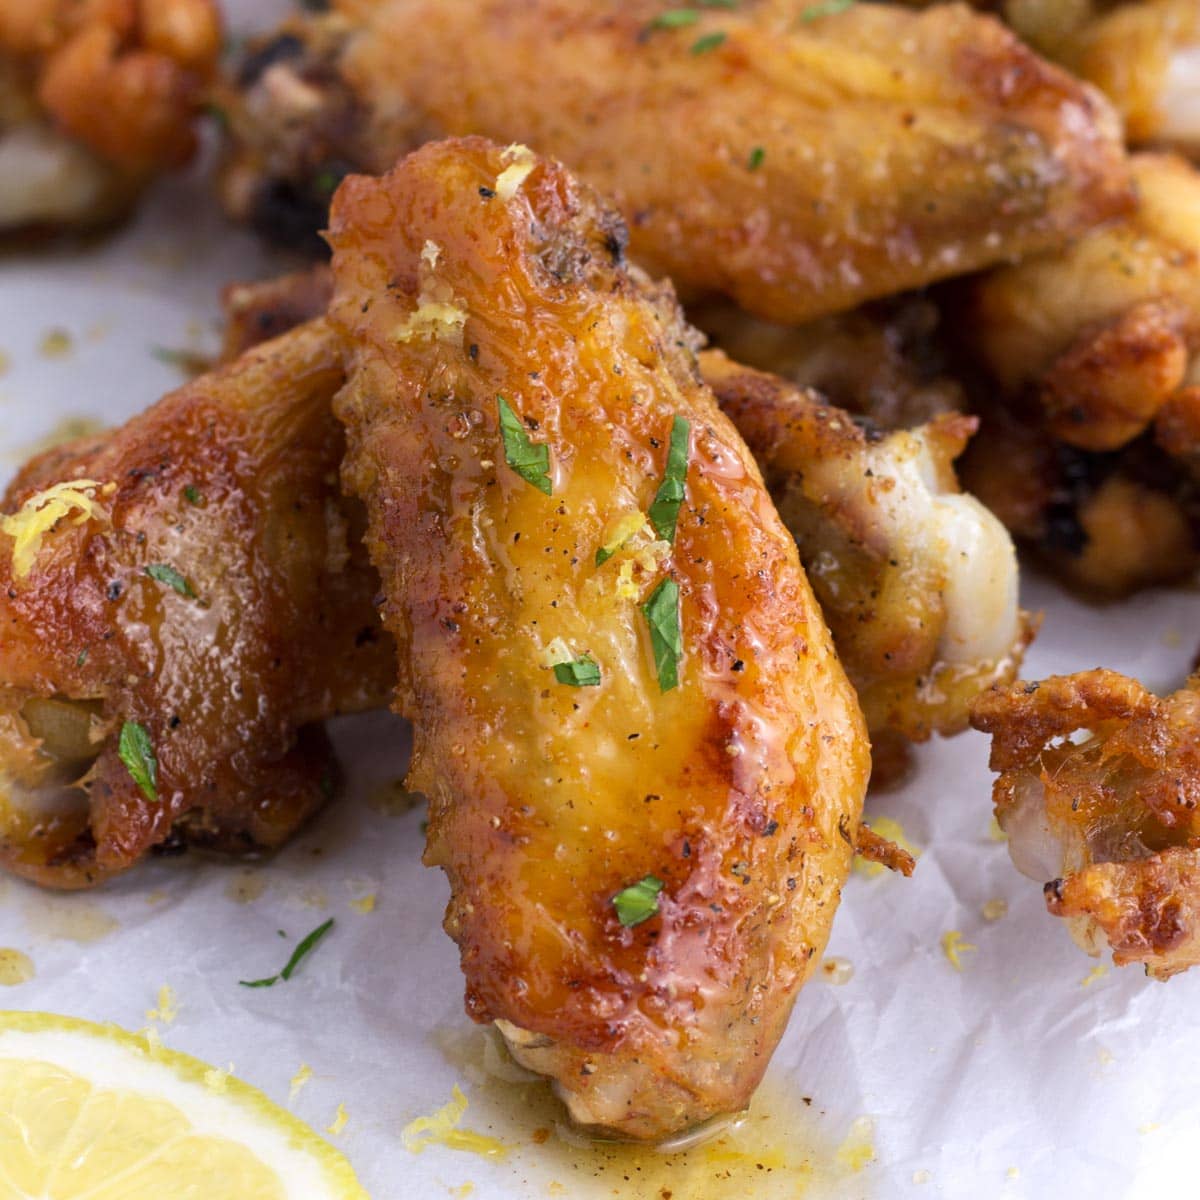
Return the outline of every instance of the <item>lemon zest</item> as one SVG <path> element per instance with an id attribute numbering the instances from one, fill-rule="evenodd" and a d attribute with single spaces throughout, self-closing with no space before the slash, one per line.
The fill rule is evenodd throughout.
<path id="1" fill-rule="evenodd" d="M 170 985 L 164 984 L 159 988 L 157 996 L 157 1007 L 146 1011 L 145 1018 L 149 1021 L 158 1021 L 164 1024 L 172 1024 L 177 1017 L 179 1009 L 176 994 Z"/>
<path id="2" fill-rule="evenodd" d="M 1098 964 L 1089 971 L 1088 975 L 1081 980 L 1080 986 L 1084 988 L 1088 987 L 1108 973 L 1108 967 L 1104 964 Z"/>
<path id="3" fill-rule="evenodd" d="M 608 523 L 605 530 L 605 539 L 602 549 L 606 556 L 611 556 L 623 547 L 631 538 L 648 524 L 648 518 L 643 512 L 633 511 L 620 514 Z"/>
<path id="4" fill-rule="evenodd" d="M 964 941 L 962 933 L 957 930 L 950 930 L 943 934 L 941 938 L 942 951 L 955 970 L 961 971 L 963 966 L 960 957 L 963 953 L 976 951 L 978 947 L 968 942 Z"/>
<path id="5" fill-rule="evenodd" d="M 377 899 L 377 893 L 370 893 L 360 898 L 350 902 L 350 907 L 359 912 L 365 914 L 369 914 L 375 910 Z"/>
<path id="6" fill-rule="evenodd" d="M 341 1134 L 348 1122 L 348 1114 L 343 1103 L 339 1103 L 336 1112 L 333 1122 L 327 1127 L 326 1132 L 334 1136 Z"/>
<path id="7" fill-rule="evenodd" d="M 12 563 L 14 579 L 22 579 L 28 575 L 41 549 L 43 538 L 63 519 L 76 512 L 71 522 L 78 527 L 89 520 L 108 521 L 109 515 L 94 497 L 97 490 L 103 495 L 111 494 L 116 486 L 88 479 L 80 479 L 57 483 L 29 497 L 15 514 L 0 517 L 0 531 L 13 538 Z"/>
<path id="8" fill-rule="evenodd" d="M 497 1139 L 468 1130 L 460 1129 L 459 1125 L 468 1107 L 468 1099 L 456 1083 L 452 1090 L 452 1099 L 431 1115 L 415 1118 L 402 1131 L 402 1145 L 413 1154 L 420 1154 L 428 1145 L 436 1144 L 485 1156 L 501 1158 L 508 1154 L 509 1147 Z"/>
<path id="9" fill-rule="evenodd" d="M 894 843 L 911 854 L 914 859 L 920 857 L 921 848 L 909 840 L 901 823 L 893 818 L 885 817 L 872 817 L 869 822 L 872 832 Z M 887 869 L 883 864 L 866 860 L 860 855 L 855 855 L 854 870 L 858 873 L 868 877 L 874 877 L 884 873 Z"/>
<path id="10" fill-rule="evenodd" d="M 313 1071 L 308 1064 L 303 1062 L 290 1081 L 288 1103 L 293 1101 L 312 1077 Z"/>

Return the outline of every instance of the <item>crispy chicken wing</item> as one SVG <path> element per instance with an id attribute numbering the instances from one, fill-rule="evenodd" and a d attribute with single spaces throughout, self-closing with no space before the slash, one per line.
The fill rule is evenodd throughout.
<path id="1" fill-rule="evenodd" d="M 630 226 L 632 250 L 641 263 L 693 293 L 720 292 L 768 319 L 795 323 L 1049 246 L 1127 208 L 1131 199 L 1116 120 L 1101 96 L 1035 56 L 995 20 L 952 5 L 918 14 L 894 6 L 863 4 L 835 15 L 814 16 L 800 0 L 757 0 L 704 12 L 680 28 L 664 18 L 660 0 L 341 0 L 332 15 L 293 23 L 249 59 L 225 102 L 235 138 L 224 189 L 230 209 L 273 233 L 318 227 L 333 183 L 348 167 L 383 171 L 398 154 L 434 136 L 481 133 L 557 155 L 618 203 Z"/>
<path id="2" fill-rule="evenodd" d="M 1142 154 L 1131 160 L 1141 199 L 1137 211 L 1057 252 L 994 271 L 972 286 L 961 329 L 997 387 L 983 390 L 984 435 L 974 442 L 963 466 L 967 484 L 1019 534 L 1045 546 L 1049 558 L 1062 553 L 1061 571 L 1090 589 L 1116 593 L 1189 573 L 1196 567 L 1200 533 L 1196 488 L 1200 464 L 1200 173 L 1178 157 Z"/>
<path id="3" fill-rule="evenodd" d="M 362 511 L 340 497 L 337 475 L 344 439 L 329 404 L 343 377 L 330 332 L 317 321 L 177 391 L 118 431 L 47 452 L 27 466 L 6 493 L 0 538 L 0 863 L 24 877 L 55 887 L 86 887 L 129 867 L 152 848 L 197 843 L 245 853 L 276 846 L 322 802 L 334 778 L 320 721 L 334 713 L 385 705 L 393 681 L 392 654 L 371 602 L 379 583 L 361 548 Z"/>
<path id="4" fill-rule="evenodd" d="M 993 737 L 991 765 L 999 774 L 994 786 L 995 815 L 1008 837 L 1012 859 L 1021 872 L 1044 885 L 1048 911 L 1067 920 L 1075 940 L 1092 955 L 1107 941 L 1117 964 L 1142 963 L 1148 975 L 1164 980 L 1200 960 L 1200 677 L 1165 700 L 1154 696 L 1132 680 L 1110 671 L 1097 670 L 989 692 L 977 701 L 972 723 Z"/>
<path id="5" fill-rule="evenodd" d="M 118 215 L 152 174 L 186 163 L 196 145 L 192 124 L 215 66 L 222 36 L 214 0 L 0 0 L 0 232 L 32 225 L 94 225 Z"/>
<path id="6" fill-rule="evenodd" d="M 385 621 L 399 642 L 398 708 L 415 720 L 411 786 L 430 796 L 428 863 L 445 868 L 452 888 L 445 928 L 460 946 L 470 1015 L 498 1025 L 522 1063 L 554 1079 L 575 1120 L 641 1139 L 658 1138 L 746 1104 L 827 935 L 856 831 L 870 754 L 861 717 L 797 558 L 750 455 L 700 379 L 674 296 L 624 265 L 624 225 L 557 164 L 471 138 L 422 148 L 382 180 L 352 177 L 339 188 L 330 220 L 336 292 L 330 318 L 344 338 L 350 379 L 335 405 L 349 432 L 345 483 L 368 504 L 368 546 L 383 578 Z"/>

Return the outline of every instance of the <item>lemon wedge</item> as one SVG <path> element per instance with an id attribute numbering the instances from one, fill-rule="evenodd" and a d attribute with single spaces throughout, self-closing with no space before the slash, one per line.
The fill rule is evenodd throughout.
<path id="1" fill-rule="evenodd" d="M 111 1026 L 42 1013 L 0 1012 L 0 1200 L 213 1200 L 369 1200 L 346 1159 L 299 1120 L 274 1105 L 263 1093 L 231 1077 L 220 1090 L 205 1086 L 211 1067 L 186 1055 L 150 1046 L 145 1040 Z"/>

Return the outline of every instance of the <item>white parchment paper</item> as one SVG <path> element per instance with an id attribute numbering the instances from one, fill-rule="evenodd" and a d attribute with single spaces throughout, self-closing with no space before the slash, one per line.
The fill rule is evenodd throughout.
<path id="1" fill-rule="evenodd" d="M 922 852 L 915 878 L 852 876 L 828 952 L 850 963 L 853 977 L 838 987 L 818 978 L 805 989 L 770 1072 L 764 1105 L 783 1105 L 785 1141 L 814 1165 L 811 1179 L 764 1174 L 743 1196 L 1155 1197 L 1197 1194 L 1189 1160 L 1200 1125 L 1200 971 L 1157 985 L 1133 968 L 1096 973 L 991 836 L 986 740 L 973 734 L 922 749 L 916 775 L 902 791 L 872 800 L 872 811 L 898 819 Z M 0 1006 L 53 1011 L 138 1028 L 154 1023 L 166 1044 L 235 1071 L 284 1104 L 301 1063 L 314 1073 L 290 1105 L 319 1130 L 333 1123 L 339 1103 L 349 1119 L 335 1136 L 376 1200 L 454 1195 L 509 1200 L 546 1196 L 643 1195 L 637 1180 L 570 1167 L 571 1147 L 513 1134 L 526 1090 L 495 1083 L 481 1068 L 482 1042 L 463 1014 L 456 951 L 439 927 L 447 890 L 441 875 L 420 866 L 422 811 L 389 812 L 380 788 L 403 774 L 407 732 L 398 720 L 382 714 L 339 724 L 335 735 L 350 776 L 349 792 L 278 858 L 251 868 L 198 859 L 154 861 L 89 896 L 51 896 L 14 881 L 0 884 L 0 946 L 21 949 L 35 961 L 35 979 L 0 993 Z M 7 253 L 0 261 L 0 471 L 4 476 L 67 417 L 119 423 L 182 381 L 153 348 L 214 349 L 220 285 L 280 269 L 251 238 L 222 224 L 199 172 L 159 187 L 134 224 L 97 243 Z M 1198 641 L 1197 596 L 1185 591 L 1147 595 L 1115 608 L 1087 608 L 1026 573 L 1025 604 L 1046 610 L 1046 626 L 1027 663 L 1027 677 L 1104 665 L 1130 672 L 1157 689 L 1179 684 Z M 500 1161 L 435 1146 L 416 1156 L 401 1146 L 402 1127 L 446 1102 L 457 1082 L 472 1102 L 463 1124 L 511 1141 L 514 1149 Z M 276 972 L 297 940 L 330 915 L 337 920 L 331 935 L 289 985 L 250 992 L 236 982 Z M 707 1196 L 706 1167 L 677 1174 L 674 1198 Z M 957 971 L 941 950 L 941 936 L 954 929 L 973 945 Z M 172 1022 L 147 1020 L 163 984 L 173 988 L 179 1012 Z M 240 16 L 266 23 L 281 6 L 243 3 Z M 48 356 L 43 339 L 56 328 L 69 336 L 69 351 Z M 1002 898 L 1008 915 L 985 921 L 983 907 Z"/>

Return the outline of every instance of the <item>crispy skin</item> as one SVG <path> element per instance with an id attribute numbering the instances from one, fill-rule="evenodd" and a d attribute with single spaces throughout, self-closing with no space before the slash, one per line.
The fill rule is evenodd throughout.
<path id="1" fill-rule="evenodd" d="M 973 417 L 942 416 L 923 428 L 884 435 L 867 431 L 814 395 L 770 375 L 739 366 L 715 351 L 701 355 L 702 372 L 757 460 L 784 519 L 795 538 L 844 665 L 855 686 L 872 735 L 890 731 L 916 741 L 965 729 L 970 702 L 988 685 L 1012 680 L 1036 625 L 1017 606 L 1017 562 L 1012 544 L 1002 525 L 973 498 L 959 493 L 952 465 L 975 427 Z"/>
<path id="2" fill-rule="evenodd" d="M 1142 963 L 1150 976 L 1163 980 L 1200 961 L 1200 695 L 1198 678 L 1165 700 L 1150 694 L 1137 682 L 1110 671 L 1096 670 L 988 692 L 976 703 L 972 724 L 993 736 L 991 766 L 998 773 L 993 792 L 997 818 L 1008 835 L 1013 862 L 1027 876 L 1044 883 L 1048 911 L 1067 920 L 1078 943 L 1094 955 L 1106 939 L 1118 964 Z"/>
<path id="3" fill-rule="evenodd" d="M 849 864 L 870 754 L 861 717 L 789 538 L 744 445 L 697 376 L 688 331 L 669 292 L 624 266 L 622 222 L 560 166 L 540 159 L 510 195 L 498 180 L 513 157 L 480 138 L 426 146 L 381 180 L 353 176 L 340 187 L 330 219 L 336 292 L 330 318 L 345 339 L 350 379 L 335 405 L 349 432 L 345 483 L 368 504 L 370 553 L 382 573 L 386 622 L 400 644 L 397 707 L 415 720 L 411 786 L 430 796 L 428 864 L 444 867 L 452 889 L 445 927 L 460 946 L 470 1015 L 499 1025 L 522 1062 L 554 1079 L 576 1121 L 651 1140 L 744 1105 L 763 1072 L 796 995 L 824 943 Z M 638 532 L 599 567 L 594 560 L 620 516 L 647 510 L 661 482 L 674 416 L 692 422 L 686 492 L 673 547 Z M 683 654 L 677 689 L 661 692 L 642 604 L 667 577 L 680 587 Z M 497 428 L 497 395 L 507 397 L 534 441 L 549 447 L 554 493 L 548 497 L 509 468 Z M 650 874 L 664 882 L 657 915 L 628 929 L 619 924 L 613 896 Z M 598 662 L 600 686 L 572 688 L 557 681 L 547 649 Z"/>
<path id="4" fill-rule="evenodd" d="M 152 175 L 187 162 L 196 146 L 193 122 L 215 67 L 221 43 L 220 21 L 212 0 L 0 0 L 0 230 L 36 225 L 97 224 L 118 215 Z"/>
<path id="5" fill-rule="evenodd" d="M 693 294 L 719 292 L 765 318 L 794 323 L 1051 246 L 1128 207 L 1131 200 L 1117 123 L 1101 96 L 1038 58 L 997 22 L 956 5 L 917 14 L 892 6 L 863 4 L 831 17 L 806 20 L 800 0 L 751 0 L 677 30 L 652 26 L 664 6 L 652 0 L 342 0 L 333 16 L 290 25 L 274 43 L 269 66 L 248 72 L 225 100 L 235 134 L 225 193 L 232 211 L 263 226 L 292 223 L 280 209 L 290 197 L 296 213 L 320 210 L 319 178 L 352 166 L 377 172 L 429 137 L 478 133 L 558 155 L 594 186 L 615 197 L 630 226 L 632 251 L 643 265 Z M 688 53 L 698 38 L 720 32 L 725 41 L 704 53 Z"/>
<path id="6" fill-rule="evenodd" d="M 1091 233 L 1061 251 L 992 272 L 971 286 L 960 329 L 993 382 L 977 395 L 985 426 L 963 461 L 964 482 L 1004 519 L 1013 532 L 1039 546 L 1054 569 L 1087 590 L 1115 595 L 1189 575 L 1197 566 L 1200 524 L 1196 482 L 1200 481 L 1200 397 L 1194 387 L 1200 367 L 1200 173 L 1175 156 L 1140 154 L 1131 160 L 1142 198 L 1137 213 Z"/>
<path id="7" fill-rule="evenodd" d="M 0 863 L 48 887 L 85 887 L 122 871 L 154 848 L 195 843 L 243 853 L 275 847 L 320 805 L 332 782 L 328 747 L 318 724 L 328 715 L 386 704 L 392 677 L 387 641 L 370 601 L 379 583 L 359 547 L 360 512 L 339 497 L 337 474 L 344 440 L 329 405 L 342 376 L 330 332 L 314 322 L 181 389 L 114 433 L 48 452 L 27 466 L 4 497 L 8 513 L 53 483 L 83 478 L 105 485 L 95 496 L 103 515 L 77 524 L 74 511 L 46 533 L 28 575 L 16 577 L 9 534 L 0 534 L 0 775 Z M 145 725 L 158 757 L 158 803 L 147 801 L 119 757 L 117 738 L 126 720 Z M 166 564 L 186 580 L 194 599 L 144 574 L 150 564 Z"/>

